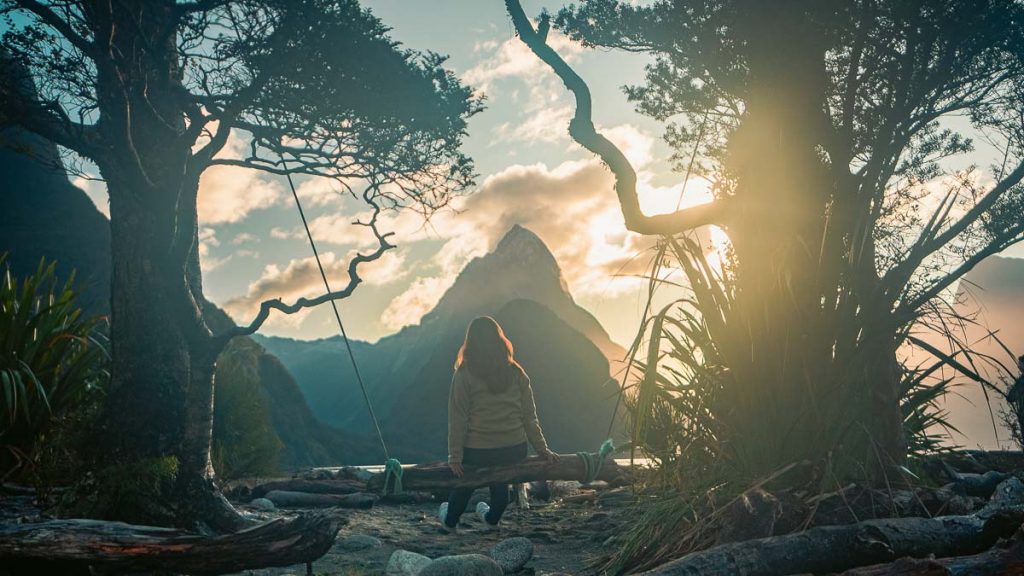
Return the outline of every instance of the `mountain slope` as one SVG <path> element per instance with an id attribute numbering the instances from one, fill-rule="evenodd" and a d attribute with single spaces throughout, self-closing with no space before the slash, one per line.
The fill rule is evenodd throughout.
<path id="1" fill-rule="evenodd" d="M 21 276 L 34 273 L 41 258 L 57 262 L 56 270 L 59 278 L 66 279 L 74 269 L 78 271 L 77 280 L 82 291 L 81 304 L 98 313 L 109 312 L 110 236 L 109 222 L 83 191 L 71 184 L 62 168 L 56 145 L 17 128 L 0 129 L 0 207 L 0 253 L 7 252 L 7 260 L 14 274 Z"/>
<path id="2" fill-rule="evenodd" d="M 615 401 L 616 384 L 610 380 L 607 352 L 621 355 L 621 348 L 614 344 L 594 317 L 578 306 L 569 294 L 553 255 L 536 235 L 517 225 L 500 241 L 493 252 L 469 263 L 439 302 L 420 322 L 373 344 L 353 342 L 354 351 L 387 441 L 403 447 L 392 450 L 400 455 L 423 451 L 435 458 L 445 457 L 447 400 L 454 360 L 469 320 L 480 315 L 492 315 L 502 324 L 517 351 L 516 356 L 530 375 L 535 390 L 540 418 L 553 447 L 562 451 L 592 450 L 603 440 Z M 257 338 L 284 362 L 294 374 L 315 413 L 325 421 L 351 431 L 370 431 L 371 423 L 340 339 L 334 338 L 305 342 L 282 338 Z"/>

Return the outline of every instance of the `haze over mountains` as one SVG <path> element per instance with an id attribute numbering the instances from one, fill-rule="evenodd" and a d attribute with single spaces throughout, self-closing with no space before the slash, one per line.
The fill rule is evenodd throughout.
<path id="1" fill-rule="evenodd" d="M 610 373 L 609 358 L 621 359 L 625 351 L 613 342 L 593 316 L 574 302 L 553 256 L 541 239 L 524 227 L 513 226 L 489 255 L 471 261 L 436 305 L 417 325 L 408 327 L 373 344 L 353 342 L 353 350 L 388 442 L 404 445 L 392 451 L 406 458 L 445 457 L 447 402 L 454 361 L 468 322 L 477 315 L 491 315 L 502 325 L 516 349 L 516 356 L 531 377 L 542 425 L 553 448 L 560 451 L 594 450 L 605 439 L 618 387 Z M 324 421 L 351 431 L 373 430 L 340 337 L 307 342 L 284 338 L 256 337 L 258 341 L 279 358 L 295 376 L 315 414 Z"/>
<path id="2" fill-rule="evenodd" d="M 974 318 L 975 323 L 966 324 L 961 333 L 979 358 L 986 355 L 1010 369 L 1009 377 L 1017 376 L 1016 357 L 1024 354 L 1024 259 L 994 256 L 983 261 L 962 280 L 958 292 L 956 309 L 962 315 Z M 1009 430 L 1003 425 L 999 414 L 1004 405 L 1002 400 L 990 392 L 987 398 L 980 385 L 961 377 L 955 394 L 947 397 L 946 408 L 950 411 L 952 424 L 962 433 L 954 436 L 956 442 L 967 447 L 1002 448 L 1018 448 L 1011 440 Z M 975 368 L 988 378 L 998 380 L 1008 376 L 986 361 L 979 360 Z M 1000 386 L 1009 384 L 1004 380 Z"/>

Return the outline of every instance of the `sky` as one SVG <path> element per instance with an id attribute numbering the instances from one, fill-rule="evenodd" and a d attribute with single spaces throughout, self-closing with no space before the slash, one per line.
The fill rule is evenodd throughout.
<path id="1" fill-rule="evenodd" d="M 428 226 L 410 213 L 387 219 L 398 247 L 381 260 L 360 269 L 366 283 L 339 305 L 350 336 L 372 342 L 418 320 L 434 305 L 468 260 L 487 252 L 513 224 L 521 224 L 537 233 L 551 248 L 577 301 L 594 314 L 618 343 L 629 343 L 636 332 L 643 303 L 642 281 L 634 276 L 648 262 L 650 241 L 626 231 L 613 190 L 611 174 L 590 154 L 570 141 L 567 131 L 573 101 L 559 81 L 515 36 L 501 0 L 364 0 L 364 4 L 392 29 L 392 37 L 412 49 L 450 54 L 447 66 L 486 97 L 486 110 L 471 119 L 464 149 L 474 160 L 479 177 L 475 186 L 454 204 L 458 210 L 437 214 Z M 280 297 L 287 301 L 322 293 L 322 285 L 285 180 L 233 167 L 214 167 L 202 177 L 199 200 L 201 252 L 206 295 L 240 322 L 248 322 L 263 299 Z M 553 31 L 548 40 L 589 84 L 594 97 L 594 121 L 608 137 L 621 146 L 639 172 L 641 205 L 648 214 L 669 211 L 679 202 L 684 176 L 669 169 L 670 150 L 662 140 L 662 125 L 635 112 L 622 93 L 622 86 L 642 83 L 647 56 L 582 48 Z M 348 258 L 366 242 L 363 233 L 351 223 L 364 208 L 338 193 L 327 180 L 305 179 L 297 182 L 311 228 L 335 286 L 345 284 Z M 334 335 L 337 330 L 327 306 L 291 316 L 274 315 L 260 332 L 309 340 Z M 687 185 L 683 205 L 708 200 L 707 182 L 695 179 Z M 78 180 L 102 210 L 107 208 L 102 182 Z M 560 2 L 523 1 L 527 15 L 560 8 Z M 245 142 L 235 137 L 222 154 L 241 154 Z M 1024 248 L 1011 253 L 1024 257 Z"/>

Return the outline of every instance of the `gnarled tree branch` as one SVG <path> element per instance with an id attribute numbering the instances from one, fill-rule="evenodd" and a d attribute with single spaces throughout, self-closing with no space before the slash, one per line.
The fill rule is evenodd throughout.
<path id="1" fill-rule="evenodd" d="M 387 239 L 394 234 L 381 232 L 378 226 L 378 219 L 382 210 L 373 195 L 379 184 L 371 183 L 364 192 L 362 199 L 373 207 L 371 218 L 366 222 L 355 221 L 354 225 L 364 226 L 371 230 L 379 244 L 373 252 L 366 254 L 359 253 L 352 257 L 347 268 L 349 279 L 345 286 L 312 298 L 303 297 L 290 304 L 286 304 L 280 299 L 275 299 L 263 301 L 255 318 L 247 325 L 237 327 L 215 337 L 216 344 L 222 348 L 234 337 L 250 335 L 256 332 L 268 319 L 272 310 L 276 310 L 285 314 L 293 314 L 307 308 L 311 308 L 324 303 L 349 297 L 363 281 L 358 272 L 360 265 L 380 259 L 388 250 L 396 247 Z"/>
<path id="2" fill-rule="evenodd" d="M 576 103 L 576 110 L 569 126 L 570 136 L 583 147 L 600 157 L 613 173 L 616 181 L 616 191 L 627 229 L 641 234 L 652 235 L 671 235 L 711 224 L 724 224 L 729 214 L 729 202 L 722 199 L 661 215 L 649 216 L 641 211 L 636 187 L 637 179 L 635 169 L 619 148 L 596 130 L 592 118 L 592 101 L 589 88 L 585 82 L 556 51 L 546 44 L 545 35 L 534 29 L 518 0 L 505 0 L 506 7 L 521 40 L 530 48 L 533 53 L 552 69 L 574 96 Z"/>

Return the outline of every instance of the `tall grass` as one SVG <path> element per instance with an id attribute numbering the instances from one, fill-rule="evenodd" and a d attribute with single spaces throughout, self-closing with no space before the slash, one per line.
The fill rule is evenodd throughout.
<path id="1" fill-rule="evenodd" d="M 871 328 L 891 322 L 889 312 L 854 304 L 853 291 L 840 286 L 831 304 L 811 309 L 788 307 L 788 326 L 805 338 L 779 333 L 777 340 L 763 339 L 764 317 L 776 312 L 763 307 L 768 300 L 744 298 L 728 261 L 713 266 L 694 237 L 662 238 L 649 279 L 648 310 L 660 293 L 660 307 L 646 317 L 631 349 L 632 363 L 641 375 L 625 396 L 632 420 L 632 445 L 657 463 L 628 530 L 598 566 L 603 573 L 616 573 L 647 568 L 712 544 L 722 521 L 719 512 L 725 504 L 800 462 L 802 473 L 787 475 L 788 488 L 812 498 L 853 480 L 873 481 L 874 464 L 881 459 L 868 426 L 873 415 L 872 376 L 878 374 L 877 359 L 905 344 L 927 352 L 927 362 L 897 366 L 904 435 L 912 457 L 949 449 L 954 431 L 941 402 L 953 390 L 954 376 L 966 376 L 988 389 L 992 386 L 977 365 L 984 361 L 954 328 L 970 322 L 949 308 L 934 307 L 896 327 L 887 341 L 870 338 Z M 916 336 L 924 328 L 944 334 L 949 344 L 940 350 Z M 902 482 L 914 477 L 907 468 L 896 469 Z M 779 283 L 777 295 L 797 291 Z M 793 342 L 806 346 L 808 350 L 792 351 Z"/>
<path id="2" fill-rule="evenodd" d="M 97 330 L 102 318 L 86 317 L 76 303 L 73 276 L 61 285 L 55 277 L 55 264 L 41 261 L 35 273 L 20 280 L 14 278 L 4 256 L 0 255 L 3 274 L 0 284 L 0 446 L 3 450 L 0 473 L 6 477 L 30 460 L 40 438 L 61 417 L 95 403 L 107 379 L 107 354 Z"/>

